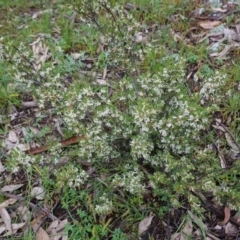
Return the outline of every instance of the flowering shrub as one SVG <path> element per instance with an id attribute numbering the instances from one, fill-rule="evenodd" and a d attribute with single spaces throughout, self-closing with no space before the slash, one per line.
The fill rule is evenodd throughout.
<path id="1" fill-rule="evenodd" d="M 136 40 L 136 35 L 143 28 L 132 13 L 123 11 L 119 2 L 105 1 L 79 1 L 73 4 L 73 8 L 80 14 L 81 20 L 87 23 L 89 27 L 99 31 L 99 37 L 104 36 L 102 40 L 103 49 L 99 54 L 92 72 L 102 72 L 103 68 L 120 69 L 124 72 L 123 77 L 116 77 L 110 76 L 103 85 L 90 77 L 79 77 L 78 71 L 73 74 L 71 83 L 66 80 L 66 76 L 69 72 L 57 63 L 64 58 L 64 51 L 57 46 L 51 48 L 54 64 L 44 63 L 38 71 L 30 71 L 33 80 L 20 68 L 21 63 L 16 56 L 12 59 L 16 65 L 10 71 L 20 84 L 34 85 L 39 106 L 42 110 L 52 108 L 54 114 L 62 120 L 65 131 L 74 135 L 82 135 L 86 137 L 80 141 L 75 152 L 77 158 L 91 163 L 96 166 L 103 164 L 109 171 L 120 164 L 124 173 L 118 173 L 112 178 L 111 187 L 120 188 L 130 194 L 139 195 L 143 193 L 147 187 L 153 188 L 154 194 L 166 202 L 170 201 L 173 206 L 182 206 L 179 197 L 184 195 L 195 208 L 198 204 L 196 198 L 192 197 L 190 190 L 196 188 L 214 192 L 220 199 L 225 197 L 220 188 L 216 185 L 216 174 L 209 174 L 215 170 L 221 170 L 218 163 L 218 159 L 205 149 L 207 140 L 204 134 L 211 121 L 212 102 L 219 99 L 219 94 L 226 78 L 217 72 L 210 78 L 205 78 L 198 96 L 191 95 L 185 84 L 185 59 L 177 55 L 172 55 L 164 48 L 149 39 L 145 45 L 140 45 Z M 68 187 L 79 188 L 88 181 L 88 174 L 75 163 L 71 163 L 55 173 L 57 185 L 60 189 L 67 183 Z M 12 154 L 11 169 L 16 171 L 19 164 L 29 167 L 33 164 L 49 160 L 25 156 L 26 162 L 18 151 L 13 150 Z M 94 209 L 97 214 L 106 214 L 112 210 L 112 200 L 103 195 Z M 62 154 L 57 145 L 50 150 L 51 160 L 55 165 Z M 154 70 L 142 67 L 148 55 L 155 61 Z M 30 55 L 30 61 L 35 62 L 34 56 L 24 50 L 26 59 Z M 230 191 L 233 199 L 237 196 L 225 185 L 224 192 Z M 140 171 L 139 165 L 144 165 L 146 172 Z M 209 102 L 209 107 L 201 106 L 205 101 Z M 25 67 L 31 70 L 31 64 L 27 63 Z M 26 49 L 21 44 L 19 49 Z"/>
<path id="2" fill-rule="evenodd" d="M 24 153 L 18 148 L 13 148 L 10 153 L 10 158 L 8 162 L 7 163 L 7 167 L 14 173 L 18 172 L 20 169 L 20 167 L 22 167 L 27 171 L 31 169 L 33 165 L 41 161 L 43 161 L 43 157 L 41 156 L 33 157 L 35 156 L 29 156 Z"/>

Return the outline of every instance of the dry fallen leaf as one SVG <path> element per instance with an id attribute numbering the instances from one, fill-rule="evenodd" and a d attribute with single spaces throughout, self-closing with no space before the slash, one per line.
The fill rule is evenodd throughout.
<path id="1" fill-rule="evenodd" d="M 40 187 L 33 187 L 31 191 L 31 196 L 34 197 L 39 200 L 43 200 L 45 195 L 45 191 L 43 187 L 39 186 Z"/>
<path id="2" fill-rule="evenodd" d="M 185 238 L 184 233 L 183 235 L 180 231 L 179 233 L 175 233 L 171 236 L 171 240 L 185 240 Z"/>
<path id="3" fill-rule="evenodd" d="M 228 235 L 232 235 L 232 236 L 238 233 L 238 228 L 234 225 L 232 223 L 228 222 L 225 227 L 225 233 Z"/>
<path id="4" fill-rule="evenodd" d="M 139 33 L 136 33 L 135 38 L 135 42 L 138 43 L 147 43 L 147 35 L 141 32 L 137 32 Z"/>
<path id="5" fill-rule="evenodd" d="M 105 80 L 107 75 L 107 67 L 105 67 L 103 73 L 102 79 Z"/>
<path id="6" fill-rule="evenodd" d="M 35 45 L 41 41 L 41 38 L 39 36 L 38 39 L 32 43 L 28 44 L 31 46 L 34 46 Z"/>
<path id="7" fill-rule="evenodd" d="M 16 147 L 17 144 L 15 143 L 13 143 L 9 141 L 6 139 L 5 139 L 3 144 L 4 146 L 7 150 L 11 150 L 12 148 Z"/>
<path id="8" fill-rule="evenodd" d="M 76 60 L 80 59 L 81 56 L 82 58 L 83 54 L 81 53 L 71 53 L 71 57 L 72 56 L 74 60 Z"/>
<path id="9" fill-rule="evenodd" d="M 29 128 L 34 135 L 35 135 L 39 134 L 40 130 L 37 128 L 33 127 L 29 127 Z"/>
<path id="10" fill-rule="evenodd" d="M 95 80 L 100 84 L 98 85 L 107 85 L 107 84 L 106 80 L 100 79 Z"/>
<path id="11" fill-rule="evenodd" d="M 67 223 L 68 223 L 67 219 L 61 221 L 57 220 L 56 220 L 51 223 L 50 224 L 47 230 L 47 233 L 51 236 L 51 240 L 59 240 L 60 238 L 65 239 L 67 239 L 67 236 L 64 236 L 64 229 Z"/>
<path id="12" fill-rule="evenodd" d="M 4 172 L 5 170 L 4 166 L 2 164 L 0 160 L 0 173 Z"/>
<path id="13" fill-rule="evenodd" d="M 144 219 L 140 221 L 138 228 L 138 235 L 140 235 L 146 231 L 149 227 L 151 224 L 152 220 L 154 216 L 150 215 L 149 217 L 145 217 Z"/>
<path id="14" fill-rule="evenodd" d="M 68 222 L 68 221 L 69 220 L 65 219 L 61 221 L 60 222 L 58 226 L 57 225 L 56 231 L 58 232 L 62 230 L 64 230 L 65 227 Z"/>
<path id="15" fill-rule="evenodd" d="M 6 230 L 8 230 L 7 235 L 11 235 L 13 232 L 11 221 L 11 218 L 6 209 L 7 208 L 4 208 L 0 209 L 0 214 L 1 218 L 5 224 Z"/>
<path id="16" fill-rule="evenodd" d="M 55 220 L 51 222 L 48 227 L 47 232 L 47 233 L 51 235 L 51 234 L 56 233 L 56 229 L 59 223 L 59 220 Z"/>
<path id="17" fill-rule="evenodd" d="M 38 223 L 35 223 L 32 227 L 34 231 L 35 233 L 36 231 L 36 240 L 51 240 L 49 236 L 45 230 L 41 227 L 40 228 Z"/>
<path id="18" fill-rule="evenodd" d="M 65 165 L 66 165 L 70 158 L 66 156 L 61 157 L 58 161 L 58 163 L 54 164 L 53 167 L 55 168 L 59 168 Z"/>
<path id="19" fill-rule="evenodd" d="M 236 212 L 236 213 L 232 218 L 235 220 L 237 220 L 235 221 L 239 223 L 240 221 L 240 211 Z"/>
<path id="20" fill-rule="evenodd" d="M 17 230 L 22 228 L 26 223 L 24 222 L 20 223 L 13 223 L 12 225 L 13 233 L 14 235 L 17 231 Z"/>
<path id="21" fill-rule="evenodd" d="M 6 200 L 0 204 L 0 210 L 3 208 L 5 208 L 9 206 L 10 205 L 14 204 L 17 200 L 18 199 L 10 198 Z"/>
<path id="22" fill-rule="evenodd" d="M 8 140 L 13 143 L 19 142 L 17 141 L 19 140 L 15 132 L 14 131 L 10 131 L 8 136 Z"/>
<path id="23" fill-rule="evenodd" d="M 38 107 L 38 103 L 34 101 L 29 101 L 27 102 L 22 102 L 21 105 L 22 107 L 27 108 L 33 108 Z"/>
<path id="24" fill-rule="evenodd" d="M 21 188 L 24 184 L 18 184 L 14 185 L 8 185 L 4 186 L 1 190 L 3 192 L 12 192 L 16 190 L 17 189 Z"/>
<path id="25" fill-rule="evenodd" d="M 36 19 L 37 18 L 41 15 L 45 13 L 50 13 L 53 11 L 51 9 L 47 9 L 42 11 L 37 12 L 32 15 L 32 19 Z"/>
<path id="26" fill-rule="evenodd" d="M 238 41 L 240 38 L 240 24 L 236 24 L 235 26 L 238 37 Z"/>
<path id="27" fill-rule="evenodd" d="M 56 118 L 54 118 L 53 121 L 55 122 L 55 126 L 57 129 L 57 130 L 64 139 L 64 135 L 61 129 L 61 127 L 62 121 L 60 119 Z"/>
<path id="28" fill-rule="evenodd" d="M 33 62 L 33 66 L 35 70 L 39 70 L 41 68 L 41 64 L 47 61 L 51 56 L 50 52 L 48 55 L 48 51 L 49 49 L 42 41 L 40 36 L 36 41 L 31 44 L 33 53 L 36 60 L 37 61 Z M 42 37 L 44 37 L 44 34 L 42 34 Z"/>
<path id="29" fill-rule="evenodd" d="M 182 231 L 182 233 L 189 237 L 192 236 L 193 228 L 192 222 L 191 219 L 187 219 L 189 220 L 186 222 Z"/>
<path id="30" fill-rule="evenodd" d="M 223 31 L 224 33 L 224 37 L 230 40 L 238 40 L 238 36 L 236 32 L 232 29 L 226 28 L 225 27 Z"/>
<path id="31" fill-rule="evenodd" d="M 18 143 L 17 148 L 22 151 L 27 151 L 29 149 L 29 145 L 27 144 L 19 144 Z"/>
<path id="32" fill-rule="evenodd" d="M 17 209 L 18 212 L 22 219 L 27 222 L 30 218 L 31 220 L 31 214 L 29 210 L 26 206 L 22 205 L 20 205 Z"/>
<path id="33" fill-rule="evenodd" d="M 0 236 L 6 229 L 6 228 L 3 224 L 1 227 L 0 225 Z"/>
<path id="34" fill-rule="evenodd" d="M 225 137 L 229 146 L 233 149 L 232 150 L 238 153 L 240 152 L 240 150 L 238 144 L 237 145 L 235 139 L 232 139 L 231 135 L 230 134 L 226 132 L 225 135 Z"/>
<path id="35" fill-rule="evenodd" d="M 207 20 L 205 21 L 201 21 L 198 23 L 200 27 L 204 28 L 205 29 L 211 29 L 221 24 L 223 22 L 219 21 L 213 21 Z"/>

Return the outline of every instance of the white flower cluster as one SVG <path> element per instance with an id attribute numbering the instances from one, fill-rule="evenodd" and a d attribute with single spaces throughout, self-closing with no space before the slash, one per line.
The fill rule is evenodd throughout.
<path id="1" fill-rule="evenodd" d="M 32 168 L 32 165 L 35 163 L 43 160 L 43 157 L 41 156 L 36 156 L 38 157 L 28 155 L 21 151 L 19 148 L 15 147 L 16 148 L 12 148 L 10 152 L 10 158 L 7 164 L 10 171 L 14 173 L 19 171 L 20 167 L 23 167 L 24 170 L 28 170 Z"/>
<path id="2" fill-rule="evenodd" d="M 214 181 L 210 180 L 207 179 L 206 181 L 202 183 L 202 189 L 208 192 L 212 192 L 210 193 L 216 194 L 217 188 L 216 183 Z"/>
<path id="3" fill-rule="evenodd" d="M 144 135 L 139 135 L 135 137 L 134 137 L 131 142 L 130 144 L 131 146 L 131 154 L 133 158 L 134 159 L 136 160 L 140 158 L 144 158 L 146 160 L 151 161 L 151 152 L 154 148 L 154 146 L 153 142 L 149 139 L 148 140 L 148 136 Z"/>
<path id="4" fill-rule="evenodd" d="M 113 207 L 113 205 L 112 201 L 107 198 L 106 194 L 104 194 L 98 199 L 99 205 L 98 203 L 95 207 L 95 212 L 100 215 L 105 215 L 112 211 Z"/>
<path id="5" fill-rule="evenodd" d="M 54 172 L 56 176 L 57 180 L 57 186 L 60 188 L 66 186 L 66 182 L 68 187 L 73 188 L 75 189 L 80 187 L 87 181 L 88 177 L 88 176 L 87 172 L 74 166 L 75 165 L 70 164 L 63 168 L 58 170 L 55 170 Z"/>
<path id="6" fill-rule="evenodd" d="M 201 84 L 201 88 L 199 94 L 201 98 L 201 104 L 205 104 L 206 102 L 210 102 L 216 104 L 220 103 L 222 100 L 221 88 L 225 85 L 227 78 L 227 74 L 223 74 L 218 71 L 216 71 L 213 76 L 204 78 Z M 195 74 L 194 79 L 194 81 L 199 81 L 199 78 L 197 74 Z"/>
<path id="7" fill-rule="evenodd" d="M 113 179 L 112 182 L 112 184 L 116 187 L 121 187 L 126 191 L 134 195 L 141 195 L 145 190 L 145 186 L 143 183 L 143 177 L 144 177 L 143 173 L 139 171 L 136 167 L 133 170 L 132 167 L 128 164 L 124 166 L 125 172 L 121 174 L 116 174 Z"/>
<path id="8" fill-rule="evenodd" d="M 62 150 L 62 145 L 59 143 L 58 143 L 54 145 L 49 148 L 49 151 L 52 157 L 52 163 L 56 164 L 58 163 L 61 156 Z"/>
<path id="9" fill-rule="evenodd" d="M 107 162 L 111 159 L 116 157 L 120 154 L 114 150 L 113 146 L 109 145 L 108 141 L 108 137 L 106 133 L 105 135 L 94 136 L 87 140 L 80 141 L 79 146 L 80 144 L 80 148 L 78 152 L 78 156 L 83 159 L 87 161 L 92 162 L 99 160 Z M 94 134 L 94 128 L 89 130 L 89 134 Z"/>

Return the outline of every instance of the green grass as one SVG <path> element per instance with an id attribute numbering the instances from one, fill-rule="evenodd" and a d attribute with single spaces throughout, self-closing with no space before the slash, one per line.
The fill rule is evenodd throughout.
<path id="1" fill-rule="evenodd" d="M 32 201 L 30 195 L 32 187 L 40 185 L 45 189 L 45 199 L 40 201 L 34 200 L 39 205 L 47 204 L 59 218 L 68 218 L 68 223 L 64 231 L 70 239 L 111 239 L 116 240 L 137 239 L 138 225 L 141 220 L 153 213 L 166 222 L 169 213 L 175 209 L 184 208 L 191 212 L 179 217 L 179 225 L 172 231 L 181 231 L 187 222 L 196 221 L 191 214 L 196 214 L 201 220 L 194 223 L 204 237 L 204 229 L 201 224 L 204 219 L 203 209 L 196 193 L 210 193 L 219 200 L 219 204 L 229 202 L 232 208 L 239 209 L 239 192 L 236 184 L 238 165 L 233 165 L 220 177 L 221 168 L 218 157 L 208 146 L 214 146 L 217 138 L 221 138 L 223 151 L 227 151 L 227 142 L 218 131 L 212 129 L 212 124 L 217 115 L 234 132 L 234 136 L 239 137 L 239 124 L 240 97 L 238 91 L 239 71 L 238 63 L 226 66 L 227 62 L 210 59 L 207 42 L 201 43 L 184 42 L 195 19 L 188 20 L 196 5 L 190 1 L 151 1 L 141 0 L 133 2 L 141 9 L 133 9 L 129 12 L 120 11 L 116 5 L 124 6 L 125 1 L 108 1 L 109 6 L 102 4 L 91 5 L 92 1 L 2 1 L 0 5 L 1 18 L 3 22 L 0 31 L 5 52 L 0 62 L 0 109 L 2 113 L 0 124 L 2 142 L 6 138 L 9 130 L 25 129 L 24 135 L 18 131 L 20 143 L 47 145 L 52 146 L 48 151 L 35 156 L 4 148 L 1 161 L 7 168 L 7 181 L 1 180 L 1 184 L 14 184 L 14 176 L 21 173 L 20 182 L 24 183 L 24 187 L 13 194 L 23 193 L 27 202 Z M 34 69 L 34 61 L 39 60 L 33 53 L 31 44 L 38 39 L 48 48 L 49 58 L 44 62 L 39 70 Z M 78 143 L 61 147 L 57 142 L 75 136 L 85 136 Z M 40 107 L 36 109 L 21 109 L 21 102 L 29 99 L 38 101 Z M 15 110 L 26 114 L 17 122 L 10 122 L 9 115 Z M 139 43 L 135 41 L 135 34 L 141 32 L 149 34 L 147 42 Z M 18 233 L 20 239 L 34 239 L 34 234 L 30 227 L 24 234 Z M 53 8 L 53 11 L 40 14 L 36 19 L 32 19 L 33 13 Z M 73 59 L 72 52 L 81 54 L 80 59 Z M 44 220 L 42 227 L 46 230 L 50 222 Z M 70 20 L 75 11 L 77 14 L 74 22 Z M 39 132 L 35 134 L 31 127 L 38 128 Z M 19 222 L 21 217 L 17 215 L 15 221 Z M 185 78 L 195 69 L 190 78 Z M 2 202 L 8 197 L 1 197 Z M 53 207 L 59 199 L 58 206 Z"/>

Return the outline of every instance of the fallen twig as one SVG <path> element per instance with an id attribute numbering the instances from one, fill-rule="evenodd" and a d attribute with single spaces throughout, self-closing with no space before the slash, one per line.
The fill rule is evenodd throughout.
<path id="1" fill-rule="evenodd" d="M 62 147 L 66 147 L 67 146 L 78 142 L 83 139 L 87 139 L 86 138 L 85 136 L 73 136 L 73 137 L 60 141 L 60 143 Z M 34 148 L 27 150 L 26 149 L 26 153 L 31 154 L 36 154 L 44 152 L 48 150 L 50 146 L 49 145 L 45 145 L 45 146 Z"/>

